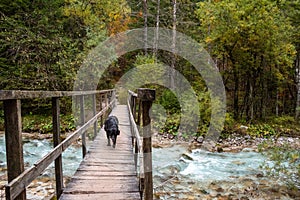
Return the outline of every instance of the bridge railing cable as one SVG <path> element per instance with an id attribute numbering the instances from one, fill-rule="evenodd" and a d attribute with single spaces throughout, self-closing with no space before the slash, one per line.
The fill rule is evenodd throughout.
<path id="1" fill-rule="evenodd" d="M 152 200 L 153 198 L 153 188 L 152 165 L 152 153 L 151 130 L 151 121 L 149 113 L 152 103 L 155 99 L 155 90 L 144 88 L 139 88 L 135 94 L 133 91 L 128 90 L 128 97 L 127 104 L 129 112 L 129 116 L 131 125 L 132 140 L 132 144 L 134 148 L 134 155 L 135 167 L 139 181 L 139 186 L 141 197 L 141 199 Z"/>
<path id="2" fill-rule="evenodd" d="M 17 199 L 24 200 L 26 199 L 26 187 L 35 179 L 51 164 L 55 161 L 56 195 L 58 199 L 62 193 L 63 189 L 62 154 L 73 142 L 75 142 L 81 135 L 82 139 L 82 146 L 83 158 L 86 152 L 85 134 L 89 127 L 94 126 L 94 138 L 97 134 L 97 129 L 98 119 L 101 118 L 101 127 L 103 124 L 103 115 L 108 113 L 108 111 L 116 105 L 116 99 L 115 90 L 87 91 L 19 91 L 14 90 L 6 91 L 0 90 L 0 100 L 3 101 L 4 108 L 5 128 L 6 149 L 7 161 L 7 168 L 8 182 L 5 186 L 6 193 L 5 195 L 7 200 Z M 53 137 L 54 147 L 50 152 L 32 166 L 25 170 L 24 169 L 22 138 L 21 99 L 30 99 L 33 98 L 52 98 Z M 66 96 L 79 98 L 80 125 L 74 132 L 61 142 L 60 139 L 60 112 L 59 99 Z M 90 96 L 92 97 L 92 110 L 93 115 L 89 120 L 85 121 L 85 107 L 84 100 Z M 97 114 L 97 102 L 96 95 L 100 96 L 99 97 L 100 110 Z"/>

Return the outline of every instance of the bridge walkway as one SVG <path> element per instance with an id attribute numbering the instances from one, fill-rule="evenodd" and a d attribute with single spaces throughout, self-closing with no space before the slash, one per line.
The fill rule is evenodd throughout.
<path id="1" fill-rule="evenodd" d="M 111 115 L 114 115 L 118 117 L 119 121 L 120 134 L 117 139 L 116 149 L 111 146 L 107 146 L 107 141 L 105 132 L 103 127 L 97 137 L 93 142 L 80 166 L 64 190 L 59 200 L 126 200 L 135 200 L 140 199 L 140 195 L 138 182 L 135 169 L 134 158 L 132 147 L 132 143 L 130 125 L 128 113 L 128 109 L 126 105 L 117 105 L 112 111 Z"/>

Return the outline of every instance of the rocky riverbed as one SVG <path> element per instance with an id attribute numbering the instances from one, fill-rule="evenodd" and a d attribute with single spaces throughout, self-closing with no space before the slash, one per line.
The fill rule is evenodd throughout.
<path id="1" fill-rule="evenodd" d="M 276 146 L 289 145 L 296 149 L 300 150 L 300 139 L 297 137 L 280 137 L 275 139 L 253 138 L 246 135 L 242 135 L 234 134 L 226 139 L 220 139 L 217 141 L 206 141 L 202 138 L 193 139 L 186 143 L 166 135 L 162 135 L 156 134 L 153 139 L 155 147 L 163 149 L 174 149 L 169 151 L 177 152 L 177 158 L 171 158 L 178 161 L 167 164 L 162 164 L 163 167 L 154 168 L 155 195 L 156 199 L 216 199 L 220 200 L 227 199 L 255 199 L 259 200 L 266 199 L 300 199 L 300 193 L 299 188 L 291 188 L 279 178 L 273 178 L 267 175 L 260 167 L 266 159 L 258 151 L 258 146 L 266 141 Z M 165 156 L 170 158 L 170 155 Z"/>
<path id="2" fill-rule="evenodd" d="M 211 152 L 197 149 L 188 154 L 186 147 L 181 147 L 178 145 L 170 147 L 165 147 L 164 150 L 154 149 L 154 159 L 153 160 L 159 160 L 159 163 L 154 162 L 154 181 L 155 195 L 156 199 L 220 199 L 260 199 L 300 199 L 300 194 L 298 189 L 292 189 L 279 179 L 271 178 L 262 171 L 259 166 L 263 163 L 264 159 L 262 155 L 249 149 L 235 153 L 227 152 L 223 153 Z M 174 160 L 171 162 L 164 161 L 164 157 L 171 157 L 169 154 L 163 155 L 167 149 L 170 152 L 177 152 L 178 157 L 173 156 Z M 155 156 L 163 156 L 155 159 Z"/>
<path id="3" fill-rule="evenodd" d="M 296 149 L 300 149 L 300 137 L 288 137 L 284 136 L 275 138 L 253 138 L 248 135 L 234 134 L 230 135 L 227 139 L 219 139 L 216 141 L 207 141 L 201 136 L 197 138 L 188 139 L 179 138 L 172 136 L 168 134 L 161 134 L 155 133 L 153 139 L 152 138 L 153 147 L 158 148 L 169 147 L 175 145 L 181 145 L 188 146 L 189 150 L 201 148 L 204 148 L 212 152 L 238 152 L 248 148 L 252 149 L 257 152 L 258 146 L 264 142 L 269 142 L 277 146 L 288 145 Z"/>
<path id="4" fill-rule="evenodd" d="M 217 142 L 206 141 L 202 137 L 188 141 L 180 139 L 172 138 L 166 135 L 155 134 L 153 138 L 153 167 L 154 189 L 155 199 L 218 199 L 216 200 L 228 199 L 300 199 L 300 193 L 298 188 L 292 189 L 278 179 L 273 179 L 266 175 L 259 166 L 264 160 L 264 157 L 257 152 L 257 146 L 267 140 L 262 138 L 253 138 L 243 135 L 233 135 L 226 139 L 215 141 Z M 27 198 L 32 200 L 49 199 L 55 192 L 55 186 L 53 172 L 51 168 L 30 185 L 27 190 Z M 25 147 L 28 148 L 38 147 L 43 149 L 52 148 L 52 144 L 46 136 L 40 140 L 37 135 L 33 138 L 25 140 Z M 272 140 L 275 145 L 282 145 L 287 143 L 291 145 L 296 149 L 300 149 L 300 142 L 299 138 L 280 137 Z M 2 188 L 0 195 L 3 199 L 4 193 L 3 186 L 6 182 L 5 160 L 1 159 L 0 177 Z M 81 153 L 74 148 L 70 158 L 72 162 L 79 162 L 81 158 Z M 40 152 L 29 151 L 27 156 L 32 158 Z M 70 178 L 66 176 L 64 181 L 67 182 Z M 3 147 L 0 153 L 3 157 Z M 0 147 L 5 146 L 1 143 Z"/>
<path id="5" fill-rule="evenodd" d="M 41 134 L 33 133 L 35 134 L 23 133 L 23 147 L 24 155 L 25 169 L 31 166 L 49 152 L 53 147 L 51 134 Z M 39 200 L 50 199 L 55 193 L 54 165 L 54 164 L 52 164 L 36 179 L 28 186 L 26 191 L 28 200 Z M 66 150 L 63 154 L 64 183 L 67 183 L 72 175 L 78 167 L 82 157 L 81 148 L 76 144 Z M 4 187 L 7 182 L 6 167 L 6 161 L 5 142 L 4 135 L 0 133 L 0 199 L 5 199 L 5 189 Z"/>

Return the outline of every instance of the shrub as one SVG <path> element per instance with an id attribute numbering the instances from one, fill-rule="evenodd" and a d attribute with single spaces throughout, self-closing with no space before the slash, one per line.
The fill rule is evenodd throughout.
<path id="1" fill-rule="evenodd" d="M 271 125 L 267 124 L 259 124 L 255 125 L 250 125 L 249 129 L 247 131 L 248 134 L 253 137 L 259 137 L 268 138 L 272 136 L 275 136 L 277 134 L 275 130 Z"/>
<path id="2" fill-rule="evenodd" d="M 290 145 L 286 144 L 280 146 L 276 146 L 271 142 L 265 142 L 259 145 L 259 151 L 268 158 L 267 159 L 260 168 L 264 169 L 267 173 L 267 175 L 280 179 L 288 184 L 292 188 L 296 188 L 300 189 L 300 151 L 291 147 Z"/>

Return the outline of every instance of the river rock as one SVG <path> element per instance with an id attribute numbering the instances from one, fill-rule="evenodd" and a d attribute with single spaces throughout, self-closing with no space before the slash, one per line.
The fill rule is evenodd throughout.
<path id="1" fill-rule="evenodd" d="M 0 161 L 0 170 L 2 168 L 6 168 L 6 162 Z"/>
<path id="2" fill-rule="evenodd" d="M 244 148 L 243 147 L 242 152 L 254 152 L 256 151 L 252 148 Z"/>
<path id="3" fill-rule="evenodd" d="M 231 146 L 233 147 L 229 147 L 223 148 L 224 153 L 225 152 L 229 152 L 236 153 L 241 151 L 242 149 L 242 147 L 240 146 Z"/>
<path id="4" fill-rule="evenodd" d="M 183 153 L 182 156 L 182 157 L 184 160 L 188 160 L 193 161 L 194 160 L 192 156 L 187 153 Z"/>
<path id="5" fill-rule="evenodd" d="M 193 151 L 192 150 L 201 148 L 202 144 L 194 141 L 190 143 L 189 142 L 188 149 L 189 151 Z"/>
<path id="6" fill-rule="evenodd" d="M 205 150 L 213 152 L 216 150 L 216 143 L 214 141 L 210 140 L 205 140 L 202 145 L 202 148 Z"/>
<path id="7" fill-rule="evenodd" d="M 199 137 L 195 140 L 199 143 L 203 143 L 204 139 L 204 137 L 202 136 Z"/>
<path id="8" fill-rule="evenodd" d="M 239 160 L 236 160 L 231 162 L 236 165 L 244 165 L 246 163 Z"/>

